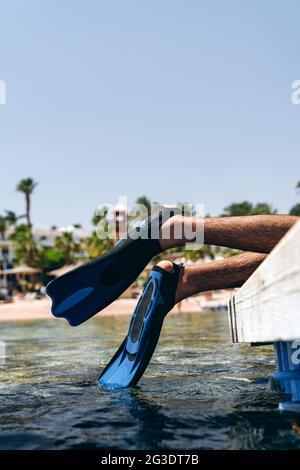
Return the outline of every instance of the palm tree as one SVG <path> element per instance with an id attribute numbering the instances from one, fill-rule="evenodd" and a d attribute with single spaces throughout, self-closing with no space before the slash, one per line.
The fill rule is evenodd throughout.
<path id="1" fill-rule="evenodd" d="M 95 211 L 91 221 L 94 226 L 97 226 L 99 223 L 100 222 L 107 217 L 108 213 L 108 208 L 105 206 L 99 208 Z"/>
<path id="2" fill-rule="evenodd" d="M 17 185 L 16 190 L 23 193 L 25 195 L 26 213 L 26 218 L 28 227 L 32 227 L 30 214 L 31 206 L 31 195 L 36 187 L 38 183 L 36 182 L 31 178 L 25 178 L 27 179 L 22 179 Z"/>
<path id="3" fill-rule="evenodd" d="M 146 196 L 141 196 L 137 198 L 136 203 L 136 204 L 145 206 L 147 210 L 149 217 L 151 214 L 151 200 Z"/>
<path id="4" fill-rule="evenodd" d="M 2 216 L 0 216 L 0 237 L 3 241 L 5 239 L 5 235 L 7 228 L 7 221 L 6 217 Z"/>
<path id="5" fill-rule="evenodd" d="M 78 253 L 80 249 L 80 248 L 79 244 L 74 241 L 72 232 L 66 231 L 56 238 L 54 242 L 54 246 L 55 248 L 63 253 L 65 264 L 70 264 L 74 261 L 76 253 Z"/>
<path id="6" fill-rule="evenodd" d="M 9 210 L 5 210 L 6 215 L 5 217 L 8 224 L 8 225 L 13 227 L 17 224 L 18 220 L 19 220 L 25 217 L 25 215 L 21 215 L 19 216 L 13 211 Z"/>
<path id="7" fill-rule="evenodd" d="M 140 221 L 147 218 L 152 215 L 151 214 L 152 208 L 151 200 L 146 196 L 139 196 L 136 201 L 134 205 L 128 214 L 128 219 L 129 229 Z M 141 207 L 138 206 L 142 206 L 142 211 L 141 210 L 140 211 Z M 145 207 L 145 211 L 143 210 Z"/>
<path id="8" fill-rule="evenodd" d="M 34 266 L 38 263 L 39 251 L 38 247 L 34 239 L 31 228 L 24 224 L 20 224 L 15 227 L 14 233 L 10 235 L 10 240 L 13 241 L 15 257 L 20 264 L 25 264 L 29 266 Z"/>

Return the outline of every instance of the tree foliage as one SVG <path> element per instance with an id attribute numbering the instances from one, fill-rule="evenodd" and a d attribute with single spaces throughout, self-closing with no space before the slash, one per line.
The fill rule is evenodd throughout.
<path id="1" fill-rule="evenodd" d="M 24 264 L 30 266 L 37 266 L 39 258 L 39 248 L 37 244 L 34 239 L 31 227 L 25 224 L 21 224 L 15 227 L 14 233 L 10 237 L 13 243 L 14 249 L 14 256 L 18 263 L 19 264 Z"/>
<path id="2" fill-rule="evenodd" d="M 84 243 L 84 247 L 87 253 L 88 258 L 91 259 L 100 256 L 114 246 L 114 241 L 110 239 L 103 239 L 105 240 L 100 239 L 95 231 L 94 231 L 85 239 Z"/>
<path id="3" fill-rule="evenodd" d="M 56 238 L 54 242 L 54 246 L 59 252 L 63 253 L 65 264 L 70 264 L 75 260 L 76 256 L 80 251 L 80 244 L 74 241 L 73 234 L 73 232 L 66 231 Z"/>
<path id="4" fill-rule="evenodd" d="M 4 239 L 5 238 L 5 234 L 7 229 L 7 220 L 5 216 L 1 216 L 0 214 L 0 239 Z"/>
<path id="5" fill-rule="evenodd" d="M 290 210 L 289 214 L 295 216 L 299 216 L 300 218 L 300 203 L 299 203 L 295 205 L 290 209 Z"/>
<path id="6" fill-rule="evenodd" d="M 65 259 L 64 254 L 63 252 L 52 247 L 44 247 L 41 251 L 39 255 L 39 257 L 38 264 L 44 275 L 49 272 L 53 270 L 57 269 L 65 265 Z"/>
<path id="7" fill-rule="evenodd" d="M 255 205 L 248 201 L 244 201 L 239 203 L 233 203 L 226 207 L 224 209 L 222 216 L 244 216 L 255 215 L 272 214 L 276 214 L 277 210 L 273 208 L 270 204 L 266 203 L 258 203 Z"/>
<path id="8" fill-rule="evenodd" d="M 143 195 L 143 196 L 138 197 L 136 201 L 136 204 L 145 206 L 147 210 L 149 215 L 151 214 L 151 198 L 150 200 L 147 196 Z"/>

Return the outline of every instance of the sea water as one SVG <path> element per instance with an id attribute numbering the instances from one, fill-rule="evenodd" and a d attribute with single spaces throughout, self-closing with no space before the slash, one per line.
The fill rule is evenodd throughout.
<path id="1" fill-rule="evenodd" d="M 100 372 L 118 347 L 127 331 L 129 316 L 98 317 L 75 329 L 62 320 L 1 323 L 0 341 L 4 341 L 6 358 L 1 360 L 0 411 L 0 449 L 222 449 L 300 449 L 300 415 L 277 411 L 281 394 L 268 388 L 268 379 L 275 371 L 273 347 L 252 347 L 245 345 L 231 345 L 226 314 L 218 311 L 198 314 L 172 315 L 166 319 L 158 347 L 150 365 L 137 388 L 109 391 L 97 387 L 97 380 Z"/>

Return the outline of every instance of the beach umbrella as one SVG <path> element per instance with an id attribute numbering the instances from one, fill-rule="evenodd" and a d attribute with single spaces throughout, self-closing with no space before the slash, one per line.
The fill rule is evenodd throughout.
<path id="1" fill-rule="evenodd" d="M 0 270 L 0 275 L 30 275 L 40 273 L 41 271 L 40 269 L 31 267 L 24 265 L 20 266 L 18 266 L 14 268 L 9 268 L 4 270 Z"/>
<path id="2" fill-rule="evenodd" d="M 24 286 L 23 282 L 26 282 L 26 276 L 28 276 L 32 279 L 31 283 L 32 282 L 36 275 L 40 273 L 41 271 L 40 269 L 27 266 L 28 265 L 22 265 L 15 267 L 2 270 L 0 270 L 0 275 L 9 276 L 15 276 L 17 281 L 21 286 L 23 291 Z"/>

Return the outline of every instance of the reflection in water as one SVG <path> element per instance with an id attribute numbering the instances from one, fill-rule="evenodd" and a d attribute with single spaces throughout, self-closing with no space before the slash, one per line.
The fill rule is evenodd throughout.
<path id="1" fill-rule="evenodd" d="M 178 315 L 167 318 L 157 351 L 139 387 L 131 389 L 110 391 L 97 388 L 97 379 L 100 371 L 114 353 L 127 331 L 128 317 L 102 317 L 90 321 L 78 328 L 71 328 L 63 321 L 50 321 L 2 324 L 1 339 L 6 341 L 8 357 L 6 364 L 1 365 L 0 408 L 1 423 L 0 448 L 33 449 L 127 448 L 132 449 L 284 449 L 300 448 L 300 422 L 296 415 L 279 412 L 277 408 L 281 395 L 267 388 L 267 378 L 274 372 L 274 357 L 272 347 L 253 348 L 229 344 L 227 317 L 219 312 L 202 314 Z"/>

